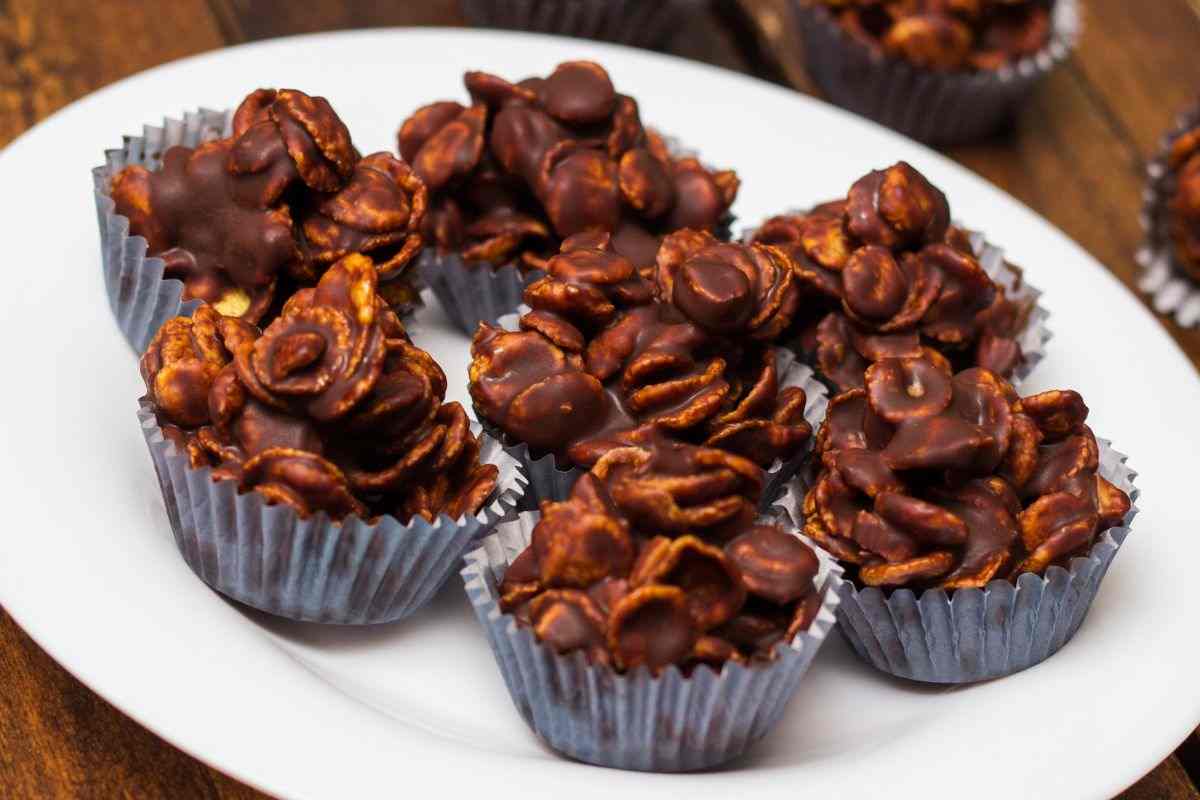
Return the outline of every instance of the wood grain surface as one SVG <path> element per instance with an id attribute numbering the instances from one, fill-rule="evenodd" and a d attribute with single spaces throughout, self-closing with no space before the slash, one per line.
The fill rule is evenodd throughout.
<path id="1" fill-rule="evenodd" d="M 1140 237 L 1138 214 L 1145 162 L 1177 112 L 1200 93 L 1200 3 L 1195 0 L 1085 0 L 1085 31 L 1076 57 L 1046 80 L 1011 130 L 989 142 L 947 150 L 950 156 L 1016 196 L 1080 243 L 1132 289 L 1138 272 L 1132 256 Z M 463 25 L 456 0 L 380 3 L 368 0 L 173 0 L 168 7 L 136 0 L 0 0 L 0 147 L 65 104 L 118 79 L 169 60 L 231 44 L 302 32 L 391 25 Z M 60 668 L 0 609 L 0 796 L 7 798 L 262 798 L 261 794 L 194 760 L 138 726 Z M 789 0 L 718 0 L 711 9 L 693 15 L 668 48 L 669 52 L 757 75 L 810 93 L 801 52 L 791 31 Z M 1122 795 L 1123 800 L 1200 800 L 1200 738 L 1195 734 L 1170 758 Z M 1200 364 L 1200 334 L 1159 318 L 1195 363 Z"/>

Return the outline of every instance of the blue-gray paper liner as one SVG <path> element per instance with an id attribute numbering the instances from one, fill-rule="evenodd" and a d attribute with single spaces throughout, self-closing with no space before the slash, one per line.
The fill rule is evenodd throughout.
<path id="1" fill-rule="evenodd" d="M 92 170 L 98 219 L 104 281 L 110 307 L 120 331 L 137 354 L 144 351 L 158 329 L 165 321 L 179 315 L 190 315 L 198 305 L 198 301 L 182 301 L 184 286 L 180 280 L 163 278 L 164 265 L 161 258 L 146 256 L 147 242 L 142 236 L 131 236 L 128 217 L 115 213 L 110 187 L 111 179 L 125 166 L 138 165 L 154 170 L 159 168 L 163 154 L 172 146 L 194 147 L 203 142 L 229 135 L 233 116 L 229 111 L 202 109 L 185 114 L 182 120 L 166 118 L 161 127 L 145 126 L 141 136 L 125 136 L 122 147 L 105 151 L 105 164 Z"/>
<path id="2" fill-rule="evenodd" d="M 827 389 L 808 365 L 798 360 L 793 352 L 783 347 L 776 347 L 779 390 L 797 386 L 803 389 L 806 396 L 805 419 L 812 426 L 813 436 L 796 455 L 786 461 L 778 459 L 767 469 L 759 509 L 766 510 L 777 500 L 787 483 L 796 473 L 811 452 L 816 432 L 824 418 L 829 399 Z M 560 462 L 554 454 L 537 455 L 524 443 L 514 442 L 495 426 L 483 419 L 477 409 L 472 411 L 490 435 L 501 441 L 506 452 L 521 464 L 529 483 L 522 508 L 537 509 L 542 501 L 562 501 L 568 497 L 574 484 L 585 471 L 572 465 L 564 459 Z M 518 330 L 518 313 L 500 317 L 498 324 L 506 330 Z"/>
<path id="3" fill-rule="evenodd" d="M 1102 533 L 1086 556 L 1073 558 L 1067 568 L 1052 566 L 1042 575 L 1024 572 L 1015 582 L 995 580 L 982 589 L 927 590 L 918 595 L 906 588 L 886 593 L 875 587 L 860 587 L 848 579 L 841 583 L 842 603 L 838 611 L 839 628 L 859 657 L 887 674 L 916 681 L 945 684 L 965 684 L 1009 675 L 1041 663 L 1063 647 L 1081 626 L 1115 555 L 1131 532 L 1130 526 L 1138 509 L 1133 506 L 1122 524 Z M 1100 439 L 1100 474 L 1136 501 L 1135 473 L 1125 464 L 1126 456 L 1112 449 L 1110 442 Z M 792 483 L 778 505 L 793 520 L 800 520 L 804 488 L 798 481 Z"/>
<path id="4" fill-rule="evenodd" d="M 689 11 L 701 9 L 708 0 L 460 0 L 464 16 L 471 25 L 540 32 L 615 42 L 640 47 L 658 47 L 664 45 L 687 20 Z"/>
<path id="5" fill-rule="evenodd" d="M 481 438 L 481 461 L 499 466 L 497 490 L 479 512 L 453 520 L 443 514 L 431 523 L 417 516 L 406 525 L 388 514 L 371 523 L 353 516 L 336 523 L 323 512 L 303 519 L 291 507 L 267 504 L 259 492 L 238 493 L 234 480 L 213 481 L 211 468 L 192 468 L 186 455 L 165 438 L 151 408 L 142 401 L 137 416 L 150 451 L 178 549 L 190 568 L 210 587 L 239 602 L 282 617 L 313 622 L 362 625 L 398 621 L 423 607 L 460 565 L 463 553 L 502 520 L 512 518 L 526 484 L 519 464 L 506 454 L 495 440 L 485 434 Z"/>
<path id="6" fill-rule="evenodd" d="M 673 665 L 655 677 L 644 667 L 623 675 L 589 662 L 581 652 L 562 655 L 538 642 L 530 630 L 499 609 L 497 588 L 513 559 L 526 548 L 540 514 L 526 511 L 515 520 L 502 524 L 466 557 L 462 576 L 468 596 L 486 634 L 516 709 L 535 733 L 553 749 L 578 760 L 607 767 L 658 772 L 679 772 L 712 768 L 739 756 L 775 726 L 835 621 L 842 570 L 827 554 L 815 547 L 821 566 L 816 580 L 823 593 L 822 608 L 808 630 L 798 634 L 790 644 L 778 644 L 772 660 L 746 665 L 727 663 L 718 671 L 700 665 L 687 678 Z"/>
<path id="7" fill-rule="evenodd" d="M 1028 305 L 1029 311 L 1024 323 L 1016 338 L 1021 348 L 1022 360 L 1008 379 L 1013 386 L 1019 388 L 1045 357 L 1045 346 L 1053 335 L 1046 324 L 1050 313 L 1038 302 L 1042 292 L 1027 281 L 1024 271 L 1017 268 L 1006 260 L 1003 249 L 987 241 L 981 233 L 965 229 L 980 265 L 994 281 L 1005 289 L 1008 297 L 1016 302 Z"/>
<path id="8" fill-rule="evenodd" d="M 827 97 L 836 104 L 925 143 L 943 145 L 974 142 L 995 132 L 1010 120 L 1040 80 L 1068 57 L 1078 42 L 1081 24 L 1078 0 L 1057 0 L 1052 10 L 1050 39 L 1038 52 L 996 70 L 946 72 L 926 69 L 871 49 L 845 31 L 828 8 L 813 0 L 794 0 L 791 4 L 803 44 L 808 74 Z"/>
<path id="9" fill-rule="evenodd" d="M 480 322 L 495 325 L 501 317 L 512 312 L 521 304 L 525 287 L 545 274 L 542 270 L 523 270 L 515 263 L 498 265 L 488 262 L 466 262 L 456 253 L 439 253 L 435 246 L 425 247 L 417 260 L 417 270 L 422 283 L 431 289 L 443 310 L 455 327 L 469 337 L 474 335 Z"/>
<path id="10" fill-rule="evenodd" d="M 1200 125 L 1200 102 L 1180 115 L 1171 130 L 1164 136 L 1158 154 L 1147 164 L 1147 183 L 1144 190 L 1141 217 L 1144 239 L 1136 255 L 1137 262 L 1144 271 L 1138 283 L 1140 289 L 1151 296 L 1152 304 L 1157 312 L 1174 317 L 1179 325 L 1188 328 L 1200 325 L 1200 286 L 1177 262 L 1169 230 L 1169 202 L 1177 187 L 1177 173 L 1169 167 L 1169 149 L 1180 136 Z"/>

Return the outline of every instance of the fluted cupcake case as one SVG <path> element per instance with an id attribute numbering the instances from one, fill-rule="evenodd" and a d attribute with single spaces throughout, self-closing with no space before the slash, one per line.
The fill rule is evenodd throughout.
<path id="1" fill-rule="evenodd" d="M 191 468 L 187 456 L 163 436 L 152 409 L 143 402 L 137 414 L 156 470 L 176 543 L 185 561 L 204 582 L 226 596 L 269 613 L 293 619 L 338 624 L 374 624 L 399 620 L 422 608 L 456 570 L 466 549 L 500 520 L 512 517 L 526 485 L 519 465 L 485 434 L 481 437 L 481 461 L 499 466 L 499 479 L 494 495 L 478 513 L 453 520 L 443 515 L 431 523 L 417 516 L 406 525 L 388 514 L 372 524 L 354 516 L 337 523 L 322 512 L 303 520 L 290 506 L 268 505 L 257 491 L 238 493 L 234 480 L 213 481 L 211 468 Z"/>
<path id="2" fill-rule="evenodd" d="M 836 104 L 923 142 L 942 145 L 976 141 L 993 133 L 1014 116 L 1019 107 L 1042 78 L 1069 56 L 1078 41 L 1081 24 L 1078 0 L 1056 0 L 1052 11 L 1050 39 L 1039 52 L 997 70 L 945 72 L 921 68 L 904 60 L 873 51 L 845 31 L 827 8 L 814 0 L 793 0 L 792 5 L 805 51 L 807 71 L 822 92 Z"/>
<path id="3" fill-rule="evenodd" d="M 536 510 L 544 500 L 557 501 L 566 500 L 577 480 L 586 470 L 567 464 L 560 465 L 553 453 L 536 457 L 526 444 L 512 441 L 500 430 L 480 416 L 477 409 L 473 409 L 473 415 L 480 419 L 484 430 L 503 443 L 507 453 L 521 464 L 530 482 L 521 507 Z M 814 434 L 824 418 L 829 398 L 825 385 L 819 381 L 811 368 L 797 359 L 794 353 L 782 347 L 776 347 L 779 390 L 798 386 L 804 390 L 806 397 L 805 419 L 812 426 Z M 794 476 L 811 451 L 813 443 L 811 437 L 799 454 L 786 461 L 777 459 L 766 471 L 760 509 L 767 510 L 783 492 L 786 483 Z M 499 319 L 499 325 L 508 330 L 518 330 L 518 314 L 510 314 Z"/>
<path id="4" fill-rule="evenodd" d="M 968 231 L 968 235 L 980 265 L 994 281 L 1005 289 L 1008 297 L 1019 302 L 1028 303 L 1031 307 L 1025 323 L 1017 337 L 1023 358 L 1008 381 L 1018 388 L 1032 373 L 1045 356 L 1045 345 L 1053 336 L 1046 324 L 1050 313 L 1037 301 L 1043 293 L 1028 283 L 1023 272 L 1007 262 L 1002 249 L 988 242 L 980 232 Z"/>
<path id="5" fill-rule="evenodd" d="M 109 183 L 122 168 L 131 165 L 140 165 L 152 170 L 157 169 L 166 150 L 173 146 L 195 147 L 202 142 L 230 135 L 233 115 L 228 111 L 202 110 L 185 113 L 182 120 L 165 118 L 161 127 L 145 126 L 141 136 L 125 136 L 122 147 L 106 151 L 105 164 L 93 169 L 94 192 L 100 233 L 103 275 L 110 307 L 120 330 L 135 352 L 142 354 L 161 324 L 176 316 L 190 316 L 200 301 L 182 302 L 184 286 L 180 280 L 163 278 L 164 264 L 161 258 L 146 256 L 147 242 L 143 237 L 130 235 L 129 219 L 115 212 Z"/>
<path id="6" fill-rule="evenodd" d="M 946 684 L 962 684 L 1011 675 L 1044 661 L 1068 643 L 1082 624 L 1116 554 L 1129 535 L 1136 506 L 1128 512 L 1123 525 L 1102 532 L 1086 557 L 1072 558 L 1068 569 L 1052 565 L 1043 575 L 1024 573 L 1015 582 L 994 580 L 983 589 L 927 590 L 918 595 L 907 588 L 886 593 L 875 587 L 858 587 L 850 580 L 842 581 L 838 620 L 840 629 L 859 657 L 887 674 L 916 681 Z M 1136 501 L 1135 474 L 1125 463 L 1127 457 L 1113 450 L 1109 442 L 1100 438 L 1100 474 Z M 793 520 L 800 520 L 804 488 L 793 483 L 779 504 Z"/>
<path id="7" fill-rule="evenodd" d="M 1164 136 L 1159 152 L 1147 165 L 1147 184 L 1144 191 L 1141 221 L 1145 238 L 1136 255 L 1137 261 L 1144 271 L 1139 281 L 1139 288 L 1150 295 L 1156 312 L 1172 316 L 1182 327 L 1194 327 L 1200 324 L 1200 287 L 1176 261 L 1168 227 L 1168 203 L 1176 188 L 1176 175 L 1169 167 L 1168 153 L 1175 140 L 1184 133 L 1200 126 L 1200 101 L 1196 106 L 1180 114 L 1173 129 Z"/>
<path id="8" fill-rule="evenodd" d="M 422 282 L 431 289 L 441 307 L 455 327 L 468 336 L 473 336 L 480 322 L 494 325 L 502 316 L 509 314 L 521 304 L 525 287 L 545 274 L 542 270 L 523 270 L 515 263 L 496 265 L 489 262 L 465 262 L 457 253 L 438 253 L 435 246 L 428 246 L 418 256 L 417 269 Z"/>
<path id="9" fill-rule="evenodd" d="M 525 443 L 504 445 L 505 451 L 520 463 L 529 481 L 526 493 L 522 500 L 521 507 L 524 511 L 538 509 L 543 501 L 561 501 L 567 498 L 578 479 L 584 474 L 585 470 L 568 464 L 560 467 L 554 454 L 547 454 L 536 458 Z M 482 422 L 484 430 L 501 441 L 505 438 L 504 434 L 489 423 Z"/>
<path id="10" fill-rule="evenodd" d="M 772 661 L 745 666 L 728 662 L 718 671 L 701 665 L 687 678 L 673 665 L 656 677 L 643 667 L 624 675 L 590 663 L 581 652 L 562 655 L 538 642 L 530 630 L 499 610 L 497 588 L 513 559 L 527 547 L 539 514 L 527 511 L 511 522 L 504 523 L 475 550 L 467 555 L 462 575 L 469 599 L 485 632 L 517 710 L 534 732 L 556 751 L 588 763 L 631 770 L 678 772 L 711 768 L 738 757 L 776 725 L 834 622 L 838 605 L 841 568 L 816 547 L 821 566 L 815 583 L 824 591 L 822 607 L 812 625 L 789 644 L 778 644 Z"/>
<path id="11" fill-rule="evenodd" d="M 665 44 L 686 20 L 688 12 L 702 8 L 708 0 L 461 0 L 461 7 L 468 22 L 473 25 L 540 32 L 616 42 L 639 47 L 657 47 Z"/>

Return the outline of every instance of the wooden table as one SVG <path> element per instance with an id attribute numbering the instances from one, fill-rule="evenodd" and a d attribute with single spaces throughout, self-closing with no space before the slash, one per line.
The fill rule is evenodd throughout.
<path id="1" fill-rule="evenodd" d="M 1145 162 L 1176 113 L 1200 91 L 1200 21 L 1197 0 L 1085 0 L 1085 33 L 1077 57 L 1047 80 L 1010 134 L 985 144 L 953 148 L 947 154 L 1016 196 L 1073 237 L 1132 289 L 1137 271 L 1132 255 L 1139 240 L 1138 214 Z M 262 38 L 323 30 L 390 25 L 463 25 L 455 0 L 383 3 L 366 0 L 173 0 L 169 12 L 139 0 L 0 0 L 0 146 L 65 104 L 129 74 L 185 55 Z M 0 609 L 0 793 L 7 797 L 259 798 L 264 796 L 185 755 L 121 714 L 59 667 Z M 670 51 L 811 91 L 792 37 L 786 0 L 721 0 L 713 10 L 698 14 L 677 37 Z M 1200 798 L 1200 738 L 1195 734 L 1171 757 L 1123 795 L 1127 800 Z M 1200 365 L 1200 334 L 1162 321 L 1181 346 Z"/>

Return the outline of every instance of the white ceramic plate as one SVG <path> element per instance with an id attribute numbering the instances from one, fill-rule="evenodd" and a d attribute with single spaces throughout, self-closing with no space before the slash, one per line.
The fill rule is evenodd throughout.
<path id="1" fill-rule="evenodd" d="M 926 149 L 825 105 L 755 80 L 676 59 L 598 44 L 520 35 L 422 30 L 338 34 L 273 41 L 192 58 L 128 79 L 80 101 L 32 130 L 0 155 L 0 205 L 7 248 L 0 305 L 4 385 L 0 400 L 0 469 L 4 514 L 0 545 L 0 602 L 55 659 L 112 703 L 176 745 L 250 784 L 286 797 L 458 794 L 533 797 L 742 796 L 1106 797 L 1153 768 L 1200 720 L 1200 683 L 1195 680 L 1200 620 L 1195 589 L 1200 553 L 1194 459 L 1200 451 L 1200 380 L 1154 319 L 1092 258 L 1037 216 L 985 182 Z M 659 776 L 595 769 L 556 757 L 533 738 L 512 706 L 456 577 L 430 608 L 406 622 L 364 631 L 288 623 L 234 607 L 203 586 L 178 557 L 134 412 L 141 389 L 136 367 L 103 299 L 89 169 L 125 134 L 195 106 L 227 107 L 256 86 L 294 86 L 331 98 L 363 152 L 393 147 L 396 126 L 414 107 L 437 98 L 462 98 L 461 72 L 479 67 L 512 77 L 547 73 L 558 61 L 588 57 L 607 64 L 619 88 L 637 95 L 645 119 L 683 137 L 712 164 L 736 166 L 744 183 L 736 211 L 747 225 L 772 212 L 840 195 L 865 170 L 907 158 L 947 191 L 956 217 L 985 230 L 1045 291 L 1056 335 L 1032 385 L 1078 387 L 1091 405 L 1093 428 L 1130 454 L 1143 492 L 1142 511 L 1079 635 L 1050 661 L 1014 677 L 964 689 L 921 688 L 887 679 L 858 662 L 837 636 L 822 653 L 775 732 L 732 768 L 711 775 Z M 451 377 L 451 398 L 464 397 L 466 342 L 431 308 L 412 326 L 416 340 L 434 353 Z"/>

